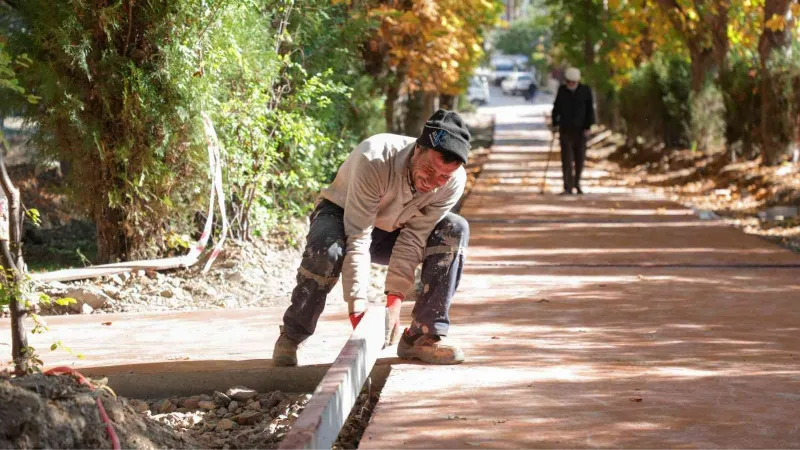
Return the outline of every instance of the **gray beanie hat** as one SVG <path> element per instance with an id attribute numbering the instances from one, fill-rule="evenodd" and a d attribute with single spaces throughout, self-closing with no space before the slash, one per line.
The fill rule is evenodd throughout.
<path id="1" fill-rule="evenodd" d="M 429 120 L 425 123 L 422 133 L 416 141 L 420 146 L 431 148 L 440 152 L 451 154 L 458 158 L 464 164 L 467 162 L 470 150 L 470 133 L 462 118 L 456 112 L 440 109 L 431 116 Z"/>

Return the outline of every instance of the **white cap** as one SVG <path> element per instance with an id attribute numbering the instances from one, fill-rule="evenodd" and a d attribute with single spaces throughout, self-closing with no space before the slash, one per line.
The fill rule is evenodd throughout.
<path id="1" fill-rule="evenodd" d="M 566 70 L 565 76 L 566 80 L 575 82 L 580 81 L 581 75 L 580 70 L 574 67 L 571 67 Z"/>

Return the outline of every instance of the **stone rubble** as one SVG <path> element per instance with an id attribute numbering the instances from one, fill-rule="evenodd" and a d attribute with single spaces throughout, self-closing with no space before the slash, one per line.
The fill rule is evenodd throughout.
<path id="1" fill-rule="evenodd" d="M 292 394 L 279 391 L 263 393 L 241 386 L 235 386 L 224 392 L 215 392 L 210 396 L 205 394 L 188 397 L 174 397 L 166 399 L 130 400 L 129 404 L 137 412 L 173 429 L 177 434 L 185 437 L 202 448 L 221 449 L 250 448 L 275 448 L 291 427 L 311 397 L 311 394 Z"/>
<path id="2" fill-rule="evenodd" d="M 33 283 L 32 303 L 38 303 L 38 293 L 43 293 L 54 299 L 70 297 L 78 302 L 65 307 L 54 305 L 38 305 L 39 312 L 44 315 L 113 313 L 246 308 L 288 305 L 295 285 L 296 271 L 302 256 L 302 249 L 284 247 L 263 241 L 245 243 L 230 240 L 208 273 L 202 274 L 202 261 L 191 268 L 160 272 L 150 271 L 137 271 L 92 279 L 64 282 Z M 383 301 L 384 266 L 373 266 L 370 298 L 374 301 Z M 341 288 L 336 287 L 329 296 L 328 302 L 343 302 Z"/>

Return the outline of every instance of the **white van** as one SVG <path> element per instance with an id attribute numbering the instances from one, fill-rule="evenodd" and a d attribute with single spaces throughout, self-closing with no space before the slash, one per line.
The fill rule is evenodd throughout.
<path id="1" fill-rule="evenodd" d="M 480 105 L 484 105 L 488 103 L 490 98 L 488 81 L 486 77 L 480 76 L 475 76 L 470 79 L 467 91 L 467 98 L 470 103 Z"/>

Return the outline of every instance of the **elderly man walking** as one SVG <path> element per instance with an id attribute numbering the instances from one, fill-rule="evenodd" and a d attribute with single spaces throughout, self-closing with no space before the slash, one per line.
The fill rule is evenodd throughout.
<path id="1" fill-rule="evenodd" d="M 389 266 L 385 286 L 387 320 L 385 342 L 392 345 L 399 340 L 397 353 L 401 358 L 415 359 L 434 364 L 454 364 L 463 362 L 464 356 L 460 348 L 445 341 L 450 323 L 449 308 L 460 279 L 469 237 L 469 227 L 466 220 L 450 211 L 461 197 L 466 181 L 465 165 L 470 151 L 470 134 L 461 117 L 456 112 L 439 110 L 427 121 L 419 139 L 387 133 L 376 135 L 359 144 L 340 167 L 332 184 L 322 192 L 311 217 L 311 224 L 290 305 L 285 313 L 280 336 L 275 345 L 273 359 L 276 365 L 287 366 L 298 365 L 298 353 L 306 339 L 313 334 L 329 293 L 342 275 L 342 283 L 352 325 L 356 327 L 365 312 L 371 262 Z M 421 280 L 425 288 L 419 295 L 412 312 L 412 323 L 400 334 L 400 308 L 406 293 L 414 285 L 415 269 L 422 262 Z"/>
<path id="2" fill-rule="evenodd" d="M 552 111 L 552 121 L 553 131 L 558 129 L 560 136 L 561 154 L 564 189 L 561 195 L 571 195 L 574 188 L 577 194 L 583 194 L 580 183 L 585 160 L 586 142 L 591 127 L 595 122 L 595 113 L 592 92 L 589 86 L 580 83 L 581 75 L 579 69 L 572 67 L 567 70 L 565 75 L 566 83 L 559 87 Z"/>

